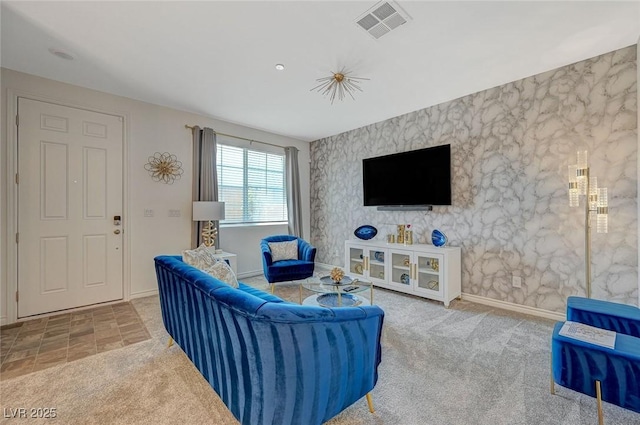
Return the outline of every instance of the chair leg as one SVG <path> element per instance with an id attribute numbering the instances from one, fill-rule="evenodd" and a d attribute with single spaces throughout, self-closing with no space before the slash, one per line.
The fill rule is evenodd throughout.
<path id="1" fill-rule="evenodd" d="M 275 281 L 274 283 L 271 283 L 271 294 L 274 294 L 275 285 Z"/>
<path id="2" fill-rule="evenodd" d="M 598 424 L 600 425 L 604 425 L 603 414 L 602 404 L 601 389 L 601 385 L 600 381 L 596 380 L 596 384 L 595 382 L 596 388 L 597 407 L 598 417 Z"/>
<path id="3" fill-rule="evenodd" d="M 172 337 L 170 336 L 168 340 L 167 348 L 170 348 L 173 344 L 174 342 Z"/>
<path id="4" fill-rule="evenodd" d="M 555 388 L 553 376 L 553 359 L 551 355 L 550 368 L 550 393 L 553 395 L 555 395 Z"/>
<path id="5" fill-rule="evenodd" d="M 371 413 L 375 413 L 375 411 L 373 405 L 372 398 L 370 393 L 367 393 L 366 396 L 367 401 L 369 409 Z"/>

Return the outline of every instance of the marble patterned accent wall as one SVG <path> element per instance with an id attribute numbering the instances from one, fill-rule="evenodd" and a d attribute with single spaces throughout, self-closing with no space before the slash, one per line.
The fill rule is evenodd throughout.
<path id="1" fill-rule="evenodd" d="M 638 284 L 637 129 L 637 50 L 635 45 L 584 61 L 311 143 L 311 241 L 318 249 L 317 262 L 344 265 L 344 239 L 354 239 L 353 230 L 364 223 L 379 228 L 377 240 L 394 231 L 396 223 L 410 223 L 414 227 L 416 243 L 430 243 L 430 233 L 435 227 L 448 235 L 449 245 L 462 247 L 462 292 L 508 302 L 559 312 L 564 311 L 566 298 L 571 295 L 584 295 L 584 209 L 568 207 L 567 166 L 576 162 L 576 151 L 589 150 L 591 174 L 597 176 L 599 185 L 609 187 L 609 234 L 597 234 L 594 229 L 592 240 L 592 297 L 638 305 Z M 382 212 L 373 207 L 364 207 L 362 193 L 362 159 L 443 144 L 452 144 L 452 206 L 437 206 L 430 212 Z M 512 275 L 522 277 L 522 289 L 512 288 Z M 416 182 L 414 190 L 430 190 Z"/>

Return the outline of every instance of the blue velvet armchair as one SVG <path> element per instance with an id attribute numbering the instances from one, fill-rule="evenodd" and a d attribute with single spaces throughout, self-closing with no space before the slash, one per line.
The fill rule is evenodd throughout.
<path id="1" fill-rule="evenodd" d="M 265 238 L 261 240 L 261 248 L 264 274 L 267 280 L 271 285 L 272 292 L 276 282 L 288 281 L 302 279 L 312 276 L 314 271 L 314 262 L 317 249 L 304 240 L 292 235 L 273 235 Z M 269 244 L 269 242 L 283 242 L 298 240 L 298 258 L 296 259 L 278 261 L 274 262 Z"/>
<path id="2" fill-rule="evenodd" d="M 554 393 L 554 382 L 562 386 L 596 398 L 599 423 L 603 424 L 602 400 L 612 403 L 624 408 L 640 413 L 640 308 L 617 303 L 570 296 L 567 303 L 567 320 L 598 328 L 616 332 L 615 344 L 613 348 L 590 343 L 560 335 L 563 322 L 556 323 L 552 338 L 552 365 L 551 392 Z"/>

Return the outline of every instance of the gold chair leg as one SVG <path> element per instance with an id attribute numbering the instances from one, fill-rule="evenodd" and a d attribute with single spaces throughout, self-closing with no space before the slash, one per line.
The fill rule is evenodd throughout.
<path id="1" fill-rule="evenodd" d="M 601 389 L 601 385 L 600 381 L 596 380 L 596 392 L 597 404 L 598 420 L 598 424 L 600 425 L 604 425 L 603 414 L 602 404 Z"/>
<path id="2" fill-rule="evenodd" d="M 371 413 L 375 413 L 375 411 L 373 405 L 372 399 L 370 393 L 367 393 L 366 396 L 367 401 L 369 409 Z"/>
<path id="3" fill-rule="evenodd" d="M 550 368 L 550 391 L 552 395 L 555 395 L 555 388 L 553 376 L 553 360 L 551 355 Z"/>
<path id="4" fill-rule="evenodd" d="M 173 345 L 174 341 L 170 335 L 167 346 L 167 348 L 169 348 Z"/>
<path id="5" fill-rule="evenodd" d="M 271 286 L 271 294 L 274 294 L 275 283 L 272 283 Z"/>

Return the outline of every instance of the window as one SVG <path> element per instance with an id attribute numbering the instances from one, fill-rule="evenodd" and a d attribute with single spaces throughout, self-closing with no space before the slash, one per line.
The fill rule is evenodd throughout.
<path id="1" fill-rule="evenodd" d="M 284 155 L 261 152 L 239 147 L 218 144 L 217 151 L 217 168 L 219 200 L 225 203 L 225 219 L 222 224 L 247 223 L 287 222 L 287 214 L 284 171 Z"/>

